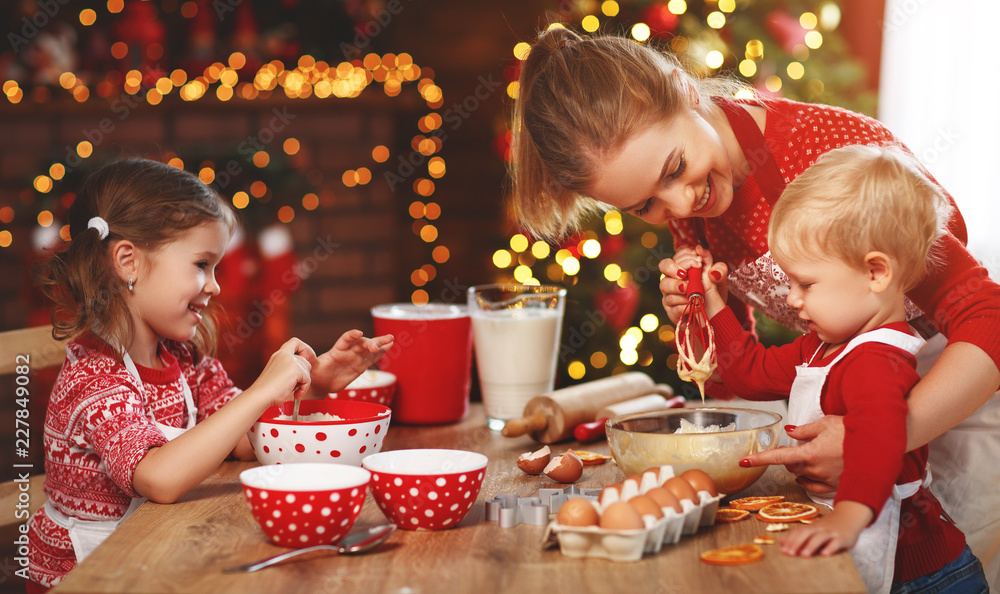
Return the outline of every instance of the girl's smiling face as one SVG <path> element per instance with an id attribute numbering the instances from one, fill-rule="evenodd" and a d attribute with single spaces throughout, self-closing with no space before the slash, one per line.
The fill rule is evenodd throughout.
<path id="1" fill-rule="evenodd" d="M 158 337 L 183 342 L 191 340 L 202 320 L 202 312 L 211 298 L 219 294 L 220 288 L 215 278 L 216 267 L 224 254 L 231 233 L 222 221 L 209 221 L 182 232 L 177 238 L 152 251 L 140 250 L 140 267 L 130 301 L 134 317 L 137 343 L 154 346 Z"/>
<path id="2" fill-rule="evenodd" d="M 716 129 L 695 109 L 682 109 L 676 116 L 651 126 L 628 139 L 616 153 L 598 164 L 594 182 L 587 193 L 593 198 L 655 224 L 675 219 L 694 217 L 716 217 L 722 215 L 732 203 L 734 187 L 734 173 L 729 154 Z"/>

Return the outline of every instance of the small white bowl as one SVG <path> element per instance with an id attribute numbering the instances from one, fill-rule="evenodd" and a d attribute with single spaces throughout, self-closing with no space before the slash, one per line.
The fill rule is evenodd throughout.
<path id="1" fill-rule="evenodd" d="M 384 405 L 368 402 L 324 399 L 301 401 L 299 413 L 300 417 L 318 413 L 327 413 L 341 418 L 341 420 L 305 421 L 283 420 L 280 416 L 291 417 L 293 404 L 290 400 L 279 407 L 270 407 L 250 429 L 248 435 L 257 459 L 263 464 L 281 464 L 311 462 L 343 464 L 360 466 L 363 457 L 380 451 L 390 423 L 391 410 Z"/>
<path id="2" fill-rule="evenodd" d="M 329 399 L 364 401 L 377 403 L 390 407 L 396 390 L 397 377 L 390 372 L 378 370 L 368 370 L 362 374 L 341 391 L 328 394 Z"/>
<path id="3" fill-rule="evenodd" d="M 372 473 L 371 490 L 376 503 L 389 520 L 402 529 L 411 530 L 421 529 L 430 530 L 449 529 L 461 522 L 476 501 L 482 485 L 488 461 L 487 457 L 476 452 L 445 449 L 404 449 L 375 454 L 365 458 L 361 465 Z"/>

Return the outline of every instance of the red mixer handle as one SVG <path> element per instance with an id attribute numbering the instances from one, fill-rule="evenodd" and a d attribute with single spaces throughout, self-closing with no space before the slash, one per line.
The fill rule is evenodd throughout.
<path id="1" fill-rule="evenodd" d="M 686 296 L 689 298 L 696 295 L 704 296 L 704 288 L 702 280 L 702 268 L 700 267 L 687 269 L 687 281 Z"/>

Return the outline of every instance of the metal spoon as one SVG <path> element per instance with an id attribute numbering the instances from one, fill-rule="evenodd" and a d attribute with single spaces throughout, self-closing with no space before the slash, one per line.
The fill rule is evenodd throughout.
<path id="1" fill-rule="evenodd" d="M 395 524 L 383 524 L 347 536 L 338 543 L 327 545 L 320 545 L 294 550 L 269 558 L 247 564 L 223 569 L 226 573 L 247 572 L 252 572 L 263 569 L 300 555 L 316 551 L 327 550 L 336 551 L 341 554 L 356 554 L 365 552 L 380 544 L 396 531 Z"/>

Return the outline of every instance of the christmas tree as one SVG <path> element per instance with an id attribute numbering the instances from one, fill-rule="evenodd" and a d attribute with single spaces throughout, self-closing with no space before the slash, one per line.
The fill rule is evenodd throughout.
<path id="1" fill-rule="evenodd" d="M 583 0 L 552 5 L 546 14 L 550 26 L 567 26 L 583 34 L 617 34 L 675 53 L 694 76 L 728 76 L 744 82 L 760 96 L 837 105 L 864 113 L 874 112 L 875 94 L 865 88 L 865 68 L 848 54 L 844 40 L 837 32 L 842 17 L 838 3 L 832 0 L 734 0 L 630 2 Z M 628 370 L 640 370 L 693 398 L 698 389 L 677 379 L 673 327 L 660 302 L 658 261 L 673 254 L 673 240 L 666 225 L 650 225 L 637 218 L 611 211 L 585 222 L 584 228 L 554 247 L 517 233 L 509 239 L 510 247 L 496 251 L 493 260 L 499 276 L 511 282 L 553 284 L 569 287 L 559 364 L 559 385 L 587 381 Z M 795 335 L 762 316 L 756 318 L 762 343 L 773 344 L 788 342 Z M 514 57 L 506 70 L 509 97 L 516 97 L 520 60 L 527 56 L 528 45 L 522 42 L 513 49 Z M 497 152 L 509 161 L 510 122 L 495 142 Z"/>

